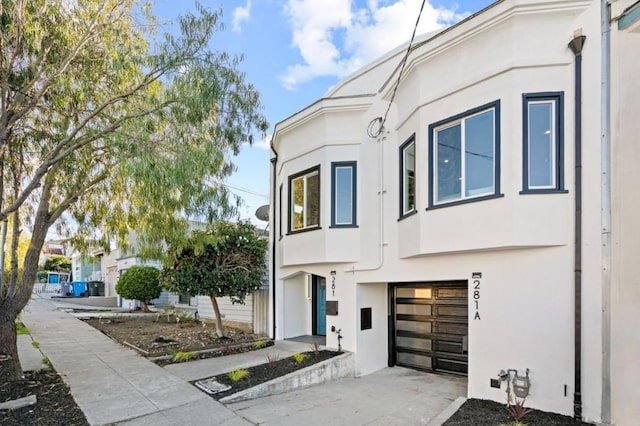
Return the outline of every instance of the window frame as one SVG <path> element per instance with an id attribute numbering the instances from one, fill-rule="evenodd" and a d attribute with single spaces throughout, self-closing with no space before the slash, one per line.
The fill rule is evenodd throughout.
<path id="1" fill-rule="evenodd" d="M 416 152 L 415 133 L 399 147 L 399 195 L 400 193 L 399 202 L 399 220 L 403 219 L 416 213 L 417 211 L 416 191 L 417 187 L 417 159 Z M 413 178 L 414 182 L 413 208 L 405 211 L 405 173 L 406 169 L 405 153 L 412 144 L 414 149 L 414 174 Z"/>
<path id="2" fill-rule="evenodd" d="M 564 92 L 549 92 L 527 93 L 522 93 L 522 132 L 523 136 L 522 149 L 522 189 L 521 194 L 568 193 L 564 186 Z M 529 144 L 529 105 L 537 103 L 545 103 L 550 101 L 553 106 L 554 115 L 552 119 L 554 127 L 554 146 L 552 150 L 555 164 L 552 171 L 555 184 L 553 185 L 537 187 L 532 187 L 529 182 L 530 167 Z"/>
<path id="3" fill-rule="evenodd" d="M 320 165 L 317 165 L 294 174 L 288 177 L 288 234 L 291 234 L 310 231 L 318 229 L 321 229 L 321 192 L 322 188 L 321 177 L 321 170 Z M 293 221 L 294 217 L 293 212 L 293 196 L 292 185 L 293 181 L 301 177 L 305 177 L 317 173 L 318 179 L 318 224 L 316 225 L 306 226 L 299 229 L 293 229 Z M 307 198 L 305 195 L 303 210 L 307 205 Z M 305 189 L 306 187 L 306 178 L 305 180 Z"/>
<path id="4" fill-rule="evenodd" d="M 343 161 L 341 162 L 331 162 L 331 223 L 330 228 L 352 228 L 357 227 L 357 161 Z M 336 197 L 338 192 L 336 192 L 337 186 L 336 173 L 339 168 L 351 168 L 351 219 L 352 219 L 350 223 L 337 223 L 337 210 L 338 205 Z"/>
<path id="5" fill-rule="evenodd" d="M 431 124 L 428 126 L 429 136 L 429 165 L 428 169 L 429 193 L 427 210 L 435 209 L 503 197 L 504 196 L 501 192 L 501 143 L 500 112 L 501 101 L 498 99 Z M 461 124 L 468 119 L 486 112 L 493 110 L 493 162 L 493 192 L 474 196 L 464 196 L 464 188 L 461 188 L 461 197 L 457 199 L 438 202 L 435 199 L 436 190 L 434 188 L 437 183 L 435 172 L 437 170 L 436 137 L 437 131 L 452 127 L 457 124 Z M 461 138 L 461 144 L 466 145 L 466 141 Z M 461 163 L 462 172 L 464 172 L 463 163 Z"/>

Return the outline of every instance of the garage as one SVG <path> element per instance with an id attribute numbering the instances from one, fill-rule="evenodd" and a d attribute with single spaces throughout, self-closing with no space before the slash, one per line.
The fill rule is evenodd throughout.
<path id="1" fill-rule="evenodd" d="M 428 371 L 462 375 L 467 375 L 468 367 L 468 297 L 467 281 L 455 281 L 453 282 L 395 283 L 389 285 L 390 305 L 390 337 L 389 365 L 396 365 Z"/>

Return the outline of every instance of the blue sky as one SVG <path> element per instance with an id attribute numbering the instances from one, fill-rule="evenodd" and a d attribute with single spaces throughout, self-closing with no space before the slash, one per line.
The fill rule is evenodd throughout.
<path id="1" fill-rule="evenodd" d="M 200 4 L 212 10 L 222 9 L 225 29 L 214 36 L 210 48 L 244 55 L 245 59 L 240 68 L 261 93 L 264 112 L 269 122 L 271 135 L 275 124 L 319 99 L 342 78 L 410 39 L 422 0 L 200 0 Z M 267 226 L 253 217 L 256 208 L 269 202 L 269 161 L 268 138 L 251 146 L 246 146 L 234 160 L 238 171 L 228 180 L 231 190 L 245 200 L 240 212 L 241 217 L 250 220 L 261 227 Z M 418 34 L 427 32 L 450 25 L 490 4 L 493 0 L 427 0 L 418 29 Z M 178 16 L 194 9 L 195 2 L 187 0 L 153 0 L 154 13 L 169 29 Z"/>

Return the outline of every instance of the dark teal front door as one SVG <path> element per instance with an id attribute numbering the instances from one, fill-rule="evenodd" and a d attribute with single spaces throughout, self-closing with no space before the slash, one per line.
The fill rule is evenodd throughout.
<path id="1" fill-rule="evenodd" d="M 327 336 L 327 305 L 326 307 L 327 299 L 327 281 L 322 277 L 317 277 L 316 296 L 316 334 L 323 336 Z"/>

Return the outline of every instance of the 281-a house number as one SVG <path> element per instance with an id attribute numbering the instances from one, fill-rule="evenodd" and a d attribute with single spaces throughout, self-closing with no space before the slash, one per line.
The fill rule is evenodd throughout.
<path id="1" fill-rule="evenodd" d="M 473 300 L 475 307 L 474 321 L 475 320 L 480 320 L 479 308 L 480 292 L 480 280 L 475 279 L 477 280 L 473 280 L 474 287 L 473 288 Z"/>

